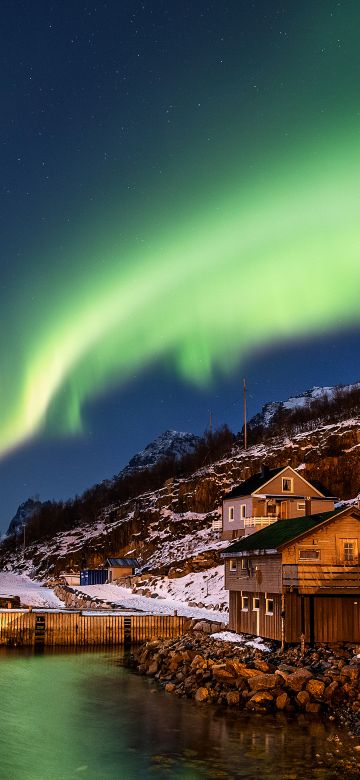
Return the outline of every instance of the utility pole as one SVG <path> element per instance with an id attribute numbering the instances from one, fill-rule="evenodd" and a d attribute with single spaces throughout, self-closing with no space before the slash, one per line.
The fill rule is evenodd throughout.
<path id="1" fill-rule="evenodd" d="M 244 422 L 244 449 L 247 450 L 247 418 L 246 397 L 246 380 L 244 377 L 243 382 L 243 400 Z"/>

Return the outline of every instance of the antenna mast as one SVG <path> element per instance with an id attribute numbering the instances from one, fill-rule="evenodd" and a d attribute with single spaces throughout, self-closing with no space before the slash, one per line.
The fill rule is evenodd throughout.
<path id="1" fill-rule="evenodd" d="M 244 449 L 247 450 L 247 416 L 246 395 L 246 380 L 244 377 L 243 382 L 243 400 L 244 422 Z"/>

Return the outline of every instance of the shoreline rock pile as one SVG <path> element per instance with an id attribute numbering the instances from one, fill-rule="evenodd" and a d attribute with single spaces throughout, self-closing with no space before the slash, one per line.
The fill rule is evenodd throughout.
<path id="1" fill-rule="evenodd" d="M 192 630 L 178 639 L 153 641 L 137 649 L 129 662 L 139 673 L 156 678 L 168 693 L 193 699 L 201 703 L 212 703 L 259 713 L 283 712 L 287 714 L 302 713 L 312 716 L 324 715 L 344 726 L 354 735 L 360 734 L 360 659 L 355 652 L 358 648 L 353 645 L 331 647 L 323 645 L 307 649 L 303 658 L 299 647 L 291 647 L 282 654 L 277 643 L 270 643 L 270 650 L 264 651 L 248 645 L 216 640 L 202 631 Z"/>

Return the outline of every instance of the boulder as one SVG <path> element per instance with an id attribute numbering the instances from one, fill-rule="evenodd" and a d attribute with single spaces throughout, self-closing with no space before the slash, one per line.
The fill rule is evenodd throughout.
<path id="1" fill-rule="evenodd" d="M 339 686 L 338 681 L 334 680 L 325 688 L 323 697 L 325 701 L 330 701 L 333 697 Z"/>
<path id="2" fill-rule="evenodd" d="M 279 676 L 272 674 L 262 674 L 260 673 L 255 676 L 248 679 L 248 683 L 251 690 L 254 691 L 274 689 L 279 683 Z"/>
<path id="3" fill-rule="evenodd" d="M 318 703 L 309 701 L 306 705 L 306 707 L 305 708 L 307 713 L 316 714 L 318 714 L 320 710 L 321 705 Z"/>
<path id="4" fill-rule="evenodd" d="M 231 684 L 235 684 L 237 678 L 226 668 L 225 664 L 219 665 L 214 664 L 212 667 L 212 674 L 215 679 L 223 682 Z"/>
<path id="5" fill-rule="evenodd" d="M 257 669 L 265 673 L 270 671 L 270 668 L 268 663 L 260 659 L 255 659 L 254 664 L 255 669 Z"/>
<path id="6" fill-rule="evenodd" d="M 237 691 L 231 691 L 226 694 L 226 699 L 228 706 L 239 706 L 240 698 L 240 693 Z"/>
<path id="7" fill-rule="evenodd" d="M 315 679 L 310 679 L 306 685 L 306 689 L 312 697 L 322 700 L 325 688 L 325 683 L 319 680 Z"/>
<path id="8" fill-rule="evenodd" d="M 281 711 L 285 708 L 289 701 L 289 697 L 287 693 L 285 692 L 284 692 L 277 696 L 276 701 L 276 708 Z"/>
<path id="9" fill-rule="evenodd" d="M 309 702 L 310 696 L 309 692 L 306 690 L 301 690 L 303 691 L 299 691 L 296 697 L 296 699 L 298 703 L 301 707 L 305 707 L 308 702 Z"/>
<path id="10" fill-rule="evenodd" d="M 199 621 L 194 625 L 193 630 L 195 631 L 199 631 L 208 634 L 212 633 L 211 632 L 211 625 L 208 621 L 204 620 L 200 621 Z"/>
<path id="11" fill-rule="evenodd" d="M 259 691 L 252 696 L 246 705 L 247 709 L 253 709 L 263 711 L 261 710 L 266 710 L 273 701 L 273 696 L 267 691 Z"/>
<path id="12" fill-rule="evenodd" d="M 308 681 L 312 676 L 310 672 L 306 669 L 300 668 L 294 672 L 290 674 L 285 678 L 287 687 L 296 692 L 300 691 L 305 686 Z"/>
<path id="13" fill-rule="evenodd" d="M 190 665 L 192 669 L 201 669 L 206 668 L 207 664 L 207 661 L 200 655 L 196 655 L 193 659 Z"/>
<path id="14" fill-rule="evenodd" d="M 359 666 L 354 664 L 355 665 L 351 665 L 345 666 L 341 669 L 340 675 L 341 679 L 345 678 L 346 680 L 350 682 L 354 682 L 358 680 L 359 676 Z"/>
<path id="15" fill-rule="evenodd" d="M 173 693 L 175 691 L 176 685 L 173 683 L 167 683 L 165 686 L 165 691 L 169 693 Z"/>
<path id="16" fill-rule="evenodd" d="M 200 703 L 207 701 L 209 696 L 209 692 L 207 688 L 203 687 L 199 687 L 201 688 L 198 688 L 195 694 L 195 700 Z"/>
<path id="17" fill-rule="evenodd" d="M 158 672 L 159 668 L 159 666 L 157 660 L 153 660 L 150 664 L 147 671 L 147 675 L 151 676 L 156 674 Z"/>

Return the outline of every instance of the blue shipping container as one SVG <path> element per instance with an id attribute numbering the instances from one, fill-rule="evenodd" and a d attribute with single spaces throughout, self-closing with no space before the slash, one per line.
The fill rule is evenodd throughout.
<path id="1" fill-rule="evenodd" d="M 104 569 L 96 570 L 87 569 L 80 572 L 80 585 L 84 586 L 87 585 L 92 585 L 103 584 L 107 581 L 108 575 L 108 571 Z"/>

